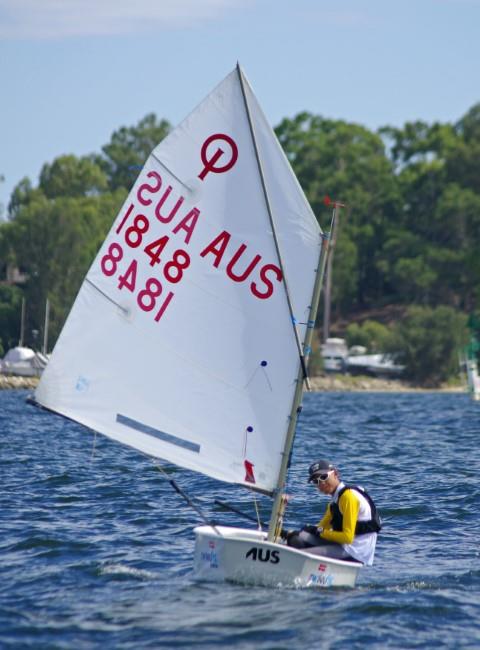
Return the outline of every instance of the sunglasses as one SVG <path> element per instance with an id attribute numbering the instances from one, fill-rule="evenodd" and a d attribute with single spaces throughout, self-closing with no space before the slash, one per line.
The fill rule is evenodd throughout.
<path id="1" fill-rule="evenodd" d="M 320 474 L 313 479 L 313 482 L 318 485 L 319 484 L 327 481 L 330 476 L 333 472 L 335 470 L 330 470 L 330 471 Z"/>

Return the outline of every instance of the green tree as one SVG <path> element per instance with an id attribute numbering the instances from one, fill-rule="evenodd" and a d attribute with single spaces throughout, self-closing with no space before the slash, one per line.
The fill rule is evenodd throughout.
<path id="1" fill-rule="evenodd" d="M 13 219 L 3 227 L 3 246 L 14 252 L 14 261 L 26 274 L 28 278 L 24 288 L 27 305 L 27 332 L 34 329 L 42 331 L 45 302 L 48 296 L 51 303 L 50 333 L 52 342 L 56 338 L 83 279 L 115 216 L 123 199 L 124 192 L 120 189 L 117 193 L 83 197 L 61 197 L 50 200 L 42 194 L 21 207 Z"/>
<path id="2" fill-rule="evenodd" d="M 390 350 L 392 346 L 392 333 L 389 327 L 373 320 L 368 319 L 360 325 L 356 323 L 352 323 L 346 327 L 345 338 L 349 347 L 356 345 L 366 347 L 369 353 L 373 354 L 386 352 Z"/>
<path id="3" fill-rule="evenodd" d="M 110 142 L 102 148 L 104 156 L 96 160 L 102 165 L 108 176 L 110 189 L 115 190 L 119 188 L 130 189 L 138 174 L 140 169 L 155 146 L 161 142 L 171 129 L 169 122 L 164 119 L 160 120 L 153 114 L 147 114 L 135 127 L 123 127 L 113 133 Z"/>
<path id="4" fill-rule="evenodd" d="M 426 385 L 436 386 L 458 372 L 458 351 L 468 342 L 467 317 L 463 314 L 447 306 L 440 306 L 436 308 L 413 306 L 407 310 L 406 316 L 394 327 L 394 335 L 391 345 L 398 362 L 404 364 L 406 368 L 405 374 L 407 378 L 416 383 Z"/>
<path id="5" fill-rule="evenodd" d="M 18 287 L 12 286 L 0 285 L 0 358 L 4 355 L 8 349 L 14 347 L 18 344 L 20 336 L 21 304 L 22 302 L 22 292 Z"/>
<path id="6" fill-rule="evenodd" d="M 386 154 L 384 142 L 380 136 L 359 125 L 325 119 L 306 113 L 301 113 L 292 119 L 284 119 L 276 129 L 277 135 L 323 228 L 328 228 L 329 214 L 324 205 L 324 199 L 327 194 L 348 204 L 348 210 L 341 212 L 338 228 L 339 234 L 335 256 L 333 301 L 339 313 L 345 313 L 353 304 L 359 307 L 370 305 L 386 291 L 383 276 L 379 269 L 379 262 L 382 258 L 382 246 L 389 217 L 393 218 L 399 208 L 400 200 L 392 165 Z"/>
<path id="7" fill-rule="evenodd" d="M 15 216 L 22 206 L 26 205 L 37 198 L 44 196 L 42 191 L 38 188 L 34 188 L 30 180 L 26 177 L 25 177 L 19 181 L 19 182 L 13 190 L 8 207 L 8 218 L 15 218 Z"/>
<path id="8" fill-rule="evenodd" d="M 457 135 L 455 146 L 450 149 L 446 158 L 446 167 L 449 180 L 456 183 L 461 186 L 472 190 L 480 195 L 480 102 L 471 108 L 465 115 L 455 126 L 455 131 Z"/>
<path id="9" fill-rule="evenodd" d="M 467 187 L 466 179 L 480 171 L 480 167 L 475 168 L 474 158 L 468 172 L 460 159 L 467 150 L 469 154 L 476 149 L 479 129 L 478 110 L 472 110 L 456 126 L 435 124 L 430 126 L 422 122 L 408 123 L 401 129 L 381 129 L 397 171 L 398 185 L 404 204 L 396 222 L 390 222 L 386 232 L 383 257 L 379 267 L 397 300 L 435 306 L 443 303 L 468 310 L 472 309 L 478 293 L 479 265 L 474 251 L 478 249 L 479 239 L 478 216 L 479 212 L 478 195 L 473 187 Z"/>
<path id="10" fill-rule="evenodd" d="M 45 164 L 41 170 L 39 187 L 47 198 L 70 197 L 79 197 L 99 194 L 105 191 L 108 186 L 107 176 L 100 166 L 89 157 L 78 158 L 72 155 L 58 157 L 52 164 Z"/>

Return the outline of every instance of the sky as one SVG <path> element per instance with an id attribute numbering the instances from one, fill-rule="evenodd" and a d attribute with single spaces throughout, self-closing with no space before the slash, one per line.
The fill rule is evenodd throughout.
<path id="1" fill-rule="evenodd" d="M 136 125 L 145 115 L 152 112 L 176 126 L 234 67 L 239 61 L 273 127 L 302 111 L 361 124 L 373 130 L 386 125 L 402 127 L 408 121 L 421 120 L 427 122 L 457 122 L 480 98 L 480 0 L 0 0 L 0 176 L 0 204 L 5 208 L 17 183 L 26 176 L 36 185 L 42 166 L 67 153 L 81 156 L 100 152 L 117 128 Z"/>

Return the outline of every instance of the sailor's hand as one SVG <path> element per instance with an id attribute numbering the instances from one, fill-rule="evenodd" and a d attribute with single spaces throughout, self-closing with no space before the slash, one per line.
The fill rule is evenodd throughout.
<path id="1" fill-rule="evenodd" d="M 318 529 L 316 526 L 312 525 L 306 525 L 301 529 L 304 531 L 311 534 L 316 535 L 318 534 Z"/>
<path id="2" fill-rule="evenodd" d="M 282 535 L 281 533 L 282 538 L 286 540 L 288 542 L 294 535 L 298 534 L 299 531 L 295 530 L 287 530 L 289 531 L 282 530 Z"/>

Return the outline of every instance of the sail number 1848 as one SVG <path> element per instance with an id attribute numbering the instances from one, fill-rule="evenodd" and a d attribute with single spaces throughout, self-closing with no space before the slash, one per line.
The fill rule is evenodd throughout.
<path id="1" fill-rule="evenodd" d="M 146 280 L 143 288 L 141 288 L 137 295 L 137 305 L 144 311 L 149 312 L 155 309 L 157 303 L 157 299 L 162 294 L 163 288 L 159 280 L 155 277 L 151 277 Z M 103 273 L 107 276 L 113 276 L 117 271 L 118 263 L 123 259 L 123 248 L 117 243 L 111 243 L 106 254 L 101 261 L 101 266 Z M 124 273 L 118 276 L 118 287 L 120 290 L 125 288 L 130 292 L 135 293 L 137 288 L 137 280 L 138 262 L 134 258 Z M 170 291 L 165 298 L 155 316 L 154 320 L 158 322 L 164 313 L 174 294 Z"/>
<path id="2" fill-rule="evenodd" d="M 159 304 L 158 300 L 163 293 L 163 285 L 157 277 L 147 278 L 142 286 L 137 286 L 138 266 L 138 259 L 133 259 L 125 270 L 118 275 L 118 290 L 125 289 L 136 295 L 137 303 L 140 309 L 146 312 L 156 311 L 154 320 L 158 322 L 161 318 L 175 294 L 170 290 Z M 176 284 L 182 280 L 184 272 L 190 265 L 190 256 L 184 249 L 178 249 L 173 251 L 163 266 L 163 276 L 169 283 Z M 144 215 L 138 214 L 132 219 L 133 223 L 124 232 L 125 243 L 131 248 L 138 248 L 144 243 L 143 238 L 149 229 L 149 221 Z M 112 242 L 100 262 L 102 273 L 108 277 L 116 275 L 124 255 L 123 247 L 117 242 Z M 141 249 L 150 260 L 149 265 L 153 266 L 160 263 L 164 250 L 170 238 L 167 234 L 145 244 Z M 117 235 L 121 233 L 134 208 L 132 203 L 116 230 Z"/>

